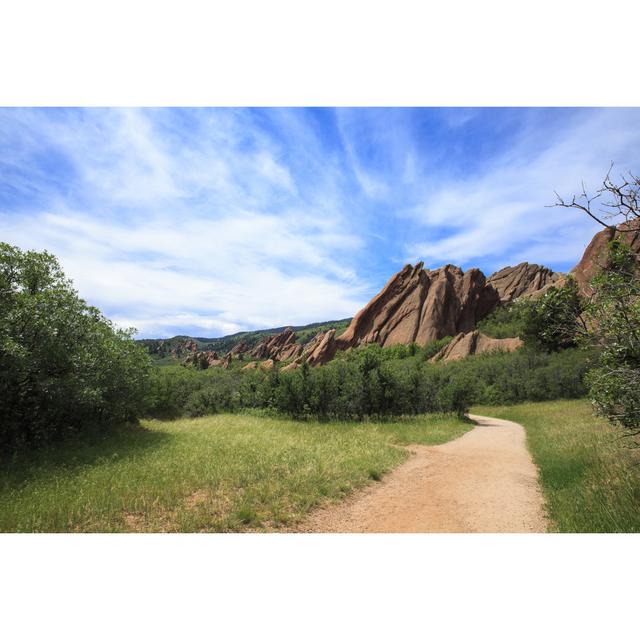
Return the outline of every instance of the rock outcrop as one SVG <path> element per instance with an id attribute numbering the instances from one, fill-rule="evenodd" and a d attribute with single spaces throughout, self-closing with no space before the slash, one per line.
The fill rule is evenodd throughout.
<path id="1" fill-rule="evenodd" d="M 249 348 L 245 341 L 241 341 L 232 348 L 228 353 L 228 355 L 240 357 L 246 352 L 249 351 Z"/>
<path id="2" fill-rule="evenodd" d="M 269 359 L 261 362 L 255 361 L 250 362 L 241 369 L 246 370 L 251 370 L 260 369 L 266 371 L 271 370 L 275 367 L 275 363 L 273 359 Z"/>
<path id="3" fill-rule="evenodd" d="M 193 340 L 189 339 L 185 339 L 178 343 L 171 351 L 171 355 L 175 358 L 180 358 L 185 355 L 192 354 L 198 352 L 198 347 L 197 343 Z"/>
<path id="4" fill-rule="evenodd" d="M 203 369 L 213 366 L 217 366 L 222 363 L 216 351 L 195 351 L 186 356 L 182 363 L 185 365 L 191 365 Z"/>
<path id="5" fill-rule="evenodd" d="M 372 299 L 354 318 L 345 333 L 335 339 L 339 349 L 347 349 L 363 344 L 375 342 L 383 346 L 414 343 L 423 346 L 432 341 L 450 335 L 473 330 L 478 322 L 491 312 L 499 302 L 499 295 L 493 287 L 487 284 L 485 277 L 479 269 L 473 269 L 463 272 L 459 267 L 448 265 L 435 270 L 425 270 L 421 262 L 413 266 L 408 264 L 398 273 L 392 277 L 379 294 Z"/>
<path id="6" fill-rule="evenodd" d="M 297 341 L 297 337 L 294 331 L 290 328 L 286 328 L 281 333 L 271 336 L 267 336 L 250 351 L 249 355 L 254 358 L 259 359 L 272 359 L 276 361 L 282 361 L 298 357 L 303 352 L 303 347 Z"/>
<path id="7" fill-rule="evenodd" d="M 335 338 L 336 329 L 332 329 L 325 332 L 319 333 L 310 344 L 303 355 L 306 355 L 306 362 L 311 366 L 315 366 L 323 364 L 333 359 L 338 348 L 338 344 Z"/>
<path id="8" fill-rule="evenodd" d="M 210 367 L 220 366 L 225 369 L 228 369 L 231 363 L 232 357 L 230 353 L 227 354 L 221 359 L 215 351 L 198 351 L 188 355 L 183 361 L 184 366 L 194 366 L 201 369 L 206 369 Z"/>
<path id="9" fill-rule="evenodd" d="M 635 220 L 620 224 L 616 227 L 605 228 L 594 236 L 585 251 L 581 259 L 570 273 L 574 278 L 582 294 L 588 296 L 594 293 L 589 283 L 602 267 L 607 266 L 608 258 L 608 243 L 614 239 L 626 243 L 634 252 L 640 252 L 640 220 Z"/>
<path id="10" fill-rule="evenodd" d="M 472 355 L 494 352 L 512 352 L 523 346 L 523 341 L 519 338 L 510 338 L 500 339 L 492 338 L 476 330 L 466 333 L 460 333 L 454 337 L 452 341 L 436 354 L 430 361 L 435 362 L 441 361 L 448 362 L 462 359 Z"/>
<path id="11" fill-rule="evenodd" d="M 487 281 L 498 293 L 501 303 L 508 303 L 519 297 L 537 297 L 553 286 L 559 284 L 564 274 L 557 273 L 543 266 L 524 262 L 512 267 L 506 267 L 492 274 Z"/>

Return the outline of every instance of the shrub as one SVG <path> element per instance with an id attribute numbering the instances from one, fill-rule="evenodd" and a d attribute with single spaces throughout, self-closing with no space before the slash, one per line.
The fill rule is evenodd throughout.
<path id="1" fill-rule="evenodd" d="M 464 414 L 473 403 L 508 404 L 525 401 L 580 397 L 586 393 L 584 378 L 590 364 L 591 352 L 572 348 L 558 353 L 548 353 L 527 349 L 514 353 L 502 353 L 473 356 L 457 362 L 432 364 L 424 360 L 424 351 L 418 348 L 411 357 L 409 349 L 383 349 L 376 345 L 368 345 L 335 359 L 322 367 L 312 368 L 305 366 L 286 372 L 275 369 L 268 372 L 215 369 L 200 371 L 178 367 L 159 367 L 155 377 L 156 412 L 160 409 L 176 414 L 202 415 L 208 412 L 264 409 L 300 419 L 309 418 L 346 420 L 437 412 Z M 394 353 L 399 357 L 388 357 Z"/>
<path id="2" fill-rule="evenodd" d="M 520 336 L 524 336 L 529 310 L 534 303 L 530 300 L 519 298 L 510 303 L 498 306 L 488 317 L 478 323 L 478 330 L 491 337 L 498 338 L 504 338 Z"/>
<path id="3" fill-rule="evenodd" d="M 219 393 L 215 387 L 207 386 L 192 393 L 187 400 L 185 404 L 185 413 L 191 417 L 198 417 L 218 413 L 219 409 Z"/>

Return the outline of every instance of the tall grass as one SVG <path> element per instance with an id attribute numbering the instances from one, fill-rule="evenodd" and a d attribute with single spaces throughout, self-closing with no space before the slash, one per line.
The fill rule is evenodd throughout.
<path id="1" fill-rule="evenodd" d="M 621 429 L 611 426 L 606 420 L 595 416 L 589 403 L 584 400 L 562 400 L 550 402 L 531 403 L 505 407 L 475 407 L 474 412 L 520 422 L 526 429 L 528 446 L 540 471 L 540 478 L 549 513 L 553 523 L 552 530 L 560 532 L 640 532 L 640 451 L 630 446 L 632 444 Z"/>
<path id="2" fill-rule="evenodd" d="M 393 445 L 415 442 L 434 445 L 462 435 L 470 426 L 452 417 L 432 415 L 381 423 L 336 423 L 299 422 L 256 415 L 222 415 L 173 421 L 144 420 L 142 428 L 71 441 L 45 452 L 4 462 L 0 469 L 0 531 L 78 531 L 82 532 L 157 531 L 222 531 L 271 530 L 295 524 L 313 507 L 324 500 L 337 500 L 354 489 L 379 478 L 406 458 L 407 452 Z"/>

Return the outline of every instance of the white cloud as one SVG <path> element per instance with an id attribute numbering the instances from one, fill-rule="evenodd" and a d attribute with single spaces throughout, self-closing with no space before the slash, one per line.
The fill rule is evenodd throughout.
<path id="1" fill-rule="evenodd" d="M 89 208 L 70 208 L 64 198 L 53 198 L 50 208 L 18 216 L 0 212 L 0 229 L 3 239 L 25 248 L 47 249 L 56 255 L 82 295 L 120 323 L 137 326 L 144 334 L 173 334 L 185 324 L 199 333 L 226 333 L 241 329 L 296 324 L 353 315 L 366 299 L 363 282 L 356 275 L 355 262 L 363 244 L 342 214 L 335 180 L 339 174 L 330 166 L 317 177 L 318 191 L 307 191 L 302 201 L 289 168 L 280 161 L 281 152 L 268 137 L 246 123 L 244 112 L 200 110 L 194 114 L 196 126 L 183 131 L 164 111 L 91 110 L 52 122 L 36 112 L 16 112 L 25 145 L 38 149 L 37 131 L 74 163 L 80 176 L 73 188 L 80 191 Z M 18 161 L 29 163 L 28 155 Z"/>
<path id="2" fill-rule="evenodd" d="M 582 180 L 596 189 L 613 159 L 621 170 L 631 169 L 640 145 L 640 110 L 581 111 L 573 124 L 546 139 L 540 139 L 540 129 L 526 131 L 507 153 L 493 160 L 480 177 L 452 181 L 443 178 L 422 202 L 403 214 L 422 225 L 421 238 L 406 244 L 406 255 L 411 258 L 422 258 L 433 265 L 445 262 L 470 263 L 481 260 L 499 267 L 504 265 L 504 259 L 564 263 L 577 260 L 587 242 L 598 229 L 587 217 L 565 209 L 546 208 L 555 201 L 554 189 L 567 196 L 579 191 Z"/>
<path id="3" fill-rule="evenodd" d="M 162 220 L 152 220 L 133 226 L 112 222 L 101 222 L 77 213 L 44 213 L 30 219 L 27 228 L 23 219 L 12 224 L 8 218 L 0 224 L 0 234 L 20 246 L 50 250 L 60 258 L 65 270 L 81 293 L 91 302 L 145 331 L 145 327 L 177 327 L 181 319 L 202 330 L 222 330 L 297 324 L 352 315 L 366 299 L 352 269 L 334 260 L 343 252 L 350 253 L 358 246 L 358 240 L 299 217 L 281 218 L 265 215 L 247 214 L 215 220 L 189 219 L 167 227 Z"/>

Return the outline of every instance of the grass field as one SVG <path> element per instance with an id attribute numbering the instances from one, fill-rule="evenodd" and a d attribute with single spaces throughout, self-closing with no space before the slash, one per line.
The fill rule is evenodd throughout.
<path id="1" fill-rule="evenodd" d="M 605 420 L 594 415 L 587 400 L 564 400 L 550 402 L 530 403 L 506 407 L 474 407 L 474 413 L 512 420 L 523 424 L 526 429 L 528 446 L 539 469 L 542 486 L 552 524 L 551 530 L 561 532 L 640 532 L 640 451 L 630 447 L 629 438 L 625 438 L 622 431 L 613 427 Z"/>
<path id="2" fill-rule="evenodd" d="M 337 500 L 354 489 L 376 480 L 405 459 L 408 453 L 394 445 L 411 443 L 438 444 L 463 434 L 472 426 L 451 417 L 430 415 L 384 423 L 305 423 L 253 415 L 220 415 L 172 421 L 143 421 L 141 429 L 123 429 L 115 434 L 70 442 L 38 455 L 3 463 L 0 473 L 0 531 L 28 532 L 217 531 L 271 530 L 295 524 L 313 507 L 324 500 Z"/>

